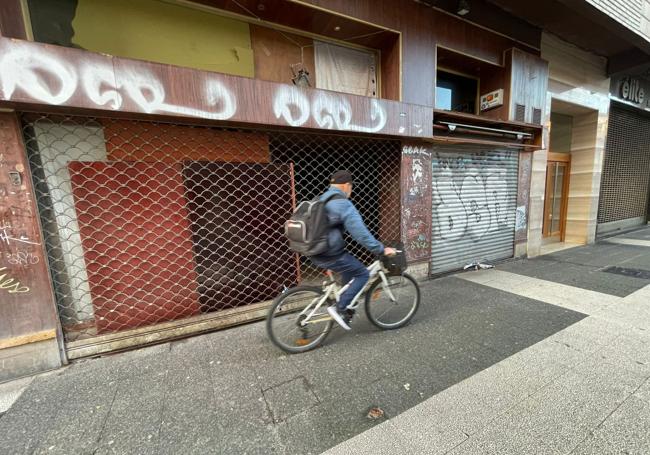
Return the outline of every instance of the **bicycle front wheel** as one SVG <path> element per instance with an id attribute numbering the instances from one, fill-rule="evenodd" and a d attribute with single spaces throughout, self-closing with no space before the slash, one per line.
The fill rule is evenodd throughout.
<path id="1" fill-rule="evenodd" d="M 333 322 L 327 311 L 327 302 L 323 303 L 315 312 L 311 314 L 323 296 L 322 289 L 318 287 L 298 286 L 283 293 L 277 297 L 267 316 L 267 333 L 272 342 L 281 349 L 289 353 L 296 353 L 308 351 L 320 345 L 331 329 Z"/>
<path id="2" fill-rule="evenodd" d="M 420 289 L 415 279 L 406 273 L 399 276 L 386 276 L 388 283 L 387 287 L 380 278 L 375 282 L 366 294 L 365 299 L 365 306 L 368 319 L 376 326 L 384 330 L 400 328 L 407 324 L 415 314 L 420 304 Z"/>

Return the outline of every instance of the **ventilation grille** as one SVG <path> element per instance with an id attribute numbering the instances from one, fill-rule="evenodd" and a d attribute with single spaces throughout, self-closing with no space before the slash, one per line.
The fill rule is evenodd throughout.
<path id="1" fill-rule="evenodd" d="M 536 124 L 541 125 L 542 121 L 542 110 L 537 108 L 534 108 L 533 110 L 533 114 L 532 123 Z"/>
<path id="2" fill-rule="evenodd" d="M 515 120 L 517 121 L 524 122 L 525 120 L 525 116 L 526 106 L 524 105 L 519 104 L 515 104 Z"/>

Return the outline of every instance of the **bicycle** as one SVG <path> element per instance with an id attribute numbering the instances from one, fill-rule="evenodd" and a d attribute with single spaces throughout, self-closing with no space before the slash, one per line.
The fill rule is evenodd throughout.
<path id="1" fill-rule="evenodd" d="M 340 286 L 329 269 L 326 273 L 329 279 L 323 283 L 321 287 L 301 285 L 284 291 L 276 298 L 268 314 L 266 324 L 268 336 L 276 346 L 288 353 L 296 353 L 308 351 L 320 345 L 331 331 L 334 322 L 326 310 L 327 306 L 334 304 L 349 285 Z M 370 322 L 380 329 L 389 330 L 401 328 L 413 318 L 420 304 L 420 289 L 416 280 L 411 276 L 402 272 L 397 275 L 390 274 L 384 263 L 388 257 L 382 257 L 375 260 L 367 269 L 370 275 L 368 282 L 349 304 L 347 309 L 356 311 L 361 296 L 365 293 L 365 310 Z M 283 327 L 289 329 L 283 340 Z M 393 316 L 397 313 L 403 316 Z"/>

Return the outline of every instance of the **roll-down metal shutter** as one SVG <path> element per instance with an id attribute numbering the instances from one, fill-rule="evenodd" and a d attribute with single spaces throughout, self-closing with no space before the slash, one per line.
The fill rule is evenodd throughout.
<path id="1" fill-rule="evenodd" d="M 518 152 L 510 149 L 493 149 L 464 146 L 439 146 L 434 148 L 432 160 L 432 181 L 433 201 L 431 273 L 436 274 L 457 269 L 475 261 L 493 261 L 513 256 L 518 176 Z"/>
<path id="2" fill-rule="evenodd" d="M 648 194 L 650 182 L 650 117 L 619 106 L 613 103 L 610 110 L 608 132 L 606 144 L 600 192 L 598 215 L 598 232 L 602 234 L 619 227 L 628 227 L 645 223 L 648 205 Z"/>

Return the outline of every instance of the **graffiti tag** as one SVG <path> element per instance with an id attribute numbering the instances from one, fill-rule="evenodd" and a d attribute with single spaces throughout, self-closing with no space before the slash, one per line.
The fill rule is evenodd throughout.
<path id="1" fill-rule="evenodd" d="M 37 264 L 40 260 L 38 256 L 30 252 L 24 252 L 20 251 L 15 253 L 7 253 L 6 258 L 9 264 L 16 265 L 26 266 L 33 265 Z"/>
<path id="2" fill-rule="evenodd" d="M 6 98 L 11 99 L 17 90 L 21 90 L 39 101 L 54 105 L 63 105 L 75 94 L 80 84 L 90 100 L 99 106 L 105 106 L 113 110 L 120 110 L 126 95 L 146 113 L 170 113 L 217 120 L 225 120 L 231 118 L 236 112 L 235 98 L 219 80 L 209 79 L 204 86 L 204 96 L 210 106 L 215 107 L 214 111 L 201 110 L 167 103 L 164 86 L 151 72 L 144 70 L 122 72 L 119 82 L 115 79 L 112 65 L 99 64 L 87 65 L 79 71 L 67 62 L 59 60 L 55 54 L 42 50 L 13 49 L 3 55 L 0 61 L 0 86 Z"/>
<path id="3" fill-rule="evenodd" d="M 8 273 L 2 273 L 8 268 L 4 267 L 0 267 L 0 289 L 5 290 L 10 294 L 26 293 L 30 292 L 30 288 L 23 285 L 17 280 L 8 275 Z"/>
<path id="4" fill-rule="evenodd" d="M 506 178 L 507 169 L 502 166 L 489 166 L 489 161 L 502 159 L 500 157 L 478 154 L 472 156 L 444 157 L 438 154 L 433 161 L 433 238 L 439 241 L 452 242 L 466 236 L 475 241 L 479 241 L 489 233 L 505 228 L 513 223 L 509 222 L 514 213 L 511 194 Z"/>
<path id="5" fill-rule="evenodd" d="M 320 128 L 333 129 L 370 133 L 380 131 L 385 127 L 387 120 L 386 110 L 377 99 L 370 100 L 370 119 L 374 124 L 367 126 L 357 125 L 352 122 L 353 111 L 349 100 L 343 96 L 321 92 L 314 95 L 310 101 L 305 91 L 293 86 L 283 86 L 277 90 L 274 99 L 273 108 L 276 118 L 281 118 L 288 124 L 295 127 L 304 125 L 311 117 Z"/>
<path id="6" fill-rule="evenodd" d="M 5 243 L 5 244 L 9 245 L 11 241 L 33 245 L 41 245 L 37 242 L 30 241 L 28 237 L 23 234 L 18 238 L 10 236 L 6 229 L 3 228 L 0 232 L 0 241 Z"/>

